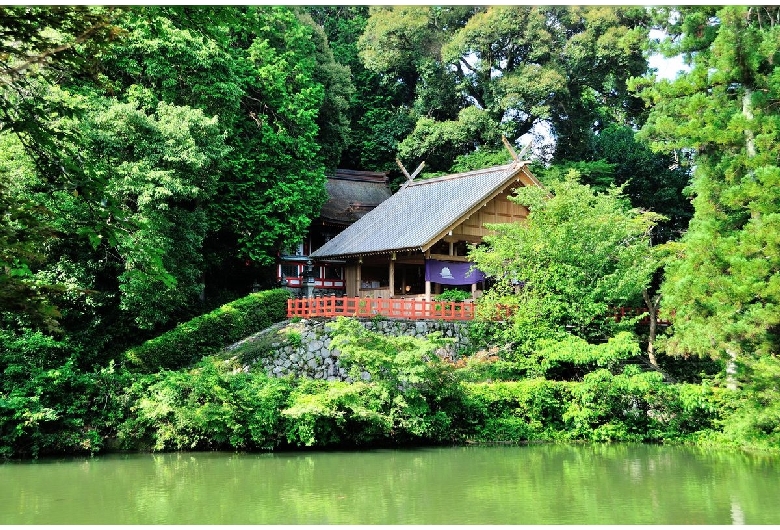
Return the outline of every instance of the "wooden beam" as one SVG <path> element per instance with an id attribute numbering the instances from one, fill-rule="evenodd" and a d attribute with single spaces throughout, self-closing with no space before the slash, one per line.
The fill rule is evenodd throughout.
<path id="1" fill-rule="evenodd" d="M 442 238 L 445 242 L 452 242 L 465 241 L 469 243 L 473 243 L 477 244 L 482 242 L 483 238 L 480 236 L 471 235 L 463 234 L 457 234 L 459 235 L 446 236 Z"/>
<path id="2" fill-rule="evenodd" d="M 518 155 L 518 159 L 522 160 L 522 158 L 529 149 L 531 146 L 531 142 L 529 141 L 521 150 L 519 154 Z"/>
<path id="3" fill-rule="evenodd" d="M 410 265 L 424 265 L 424 260 L 423 256 L 421 256 L 417 258 L 398 258 L 395 263 Z"/>
<path id="4" fill-rule="evenodd" d="M 412 180 L 412 178 L 409 174 L 406 169 L 398 158 L 394 159 L 404 175 L 406 176 L 407 180 Z"/>
<path id="5" fill-rule="evenodd" d="M 407 180 L 401 187 L 400 189 L 405 188 L 408 184 L 412 182 L 417 175 L 418 175 L 425 165 L 424 160 L 411 175 L 408 172 L 399 159 L 396 156 L 396 162 L 399 167 L 404 175 L 406 176 Z"/>
<path id="6" fill-rule="evenodd" d="M 522 161 L 522 158 L 531 146 L 531 142 L 530 141 L 523 147 L 518 155 L 510 143 L 506 138 L 506 137 L 502 135 L 502 141 L 504 145 L 509 152 L 515 162 L 519 162 Z"/>
<path id="7" fill-rule="evenodd" d="M 396 263 L 395 259 L 391 259 L 389 266 L 389 288 L 391 297 L 395 295 L 395 263 Z"/>
<path id="8" fill-rule="evenodd" d="M 430 254 L 430 259 L 434 259 L 442 261 L 465 262 L 469 259 L 465 256 L 459 256 L 443 254 Z"/>
<path id="9" fill-rule="evenodd" d="M 503 134 L 502 136 L 502 141 L 505 147 L 509 152 L 512 158 L 515 162 L 519 162 L 519 158 L 517 154 L 512 146 Z"/>
<path id="10" fill-rule="evenodd" d="M 412 174 L 410 180 L 412 180 L 418 175 L 425 165 L 425 163 L 424 161 L 420 163 L 420 164 L 415 170 Z"/>

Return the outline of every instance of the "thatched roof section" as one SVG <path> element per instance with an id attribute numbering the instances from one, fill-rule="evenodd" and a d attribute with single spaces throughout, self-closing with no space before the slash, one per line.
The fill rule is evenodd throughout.
<path id="1" fill-rule="evenodd" d="M 540 185 L 520 161 L 511 164 L 424 180 L 411 182 L 313 253 L 311 257 L 330 258 L 385 253 L 409 250 L 427 250 L 434 243 L 463 220 L 511 185 L 520 181 L 524 185 Z"/>
<path id="2" fill-rule="evenodd" d="M 325 222 L 342 225 L 352 224 L 390 197 L 391 193 L 389 189 L 387 173 L 338 169 L 335 174 L 327 177 L 326 188 L 329 198 L 322 208 L 320 216 Z"/>

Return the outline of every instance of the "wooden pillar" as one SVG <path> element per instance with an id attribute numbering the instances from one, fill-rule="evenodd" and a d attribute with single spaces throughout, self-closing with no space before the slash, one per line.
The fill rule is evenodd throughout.
<path id="1" fill-rule="evenodd" d="M 356 297 L 360 297 L 360 290 L 362 283 L 362 257 L 358 262 L 356 269 Z"/>
<path id="2" fill-rule="evenodd" d="M 471 285 L 472 300 L 476 298 L 477 284 L 476 282 Z"/>
<path id="3" fill-rule="evenodd" d="M 425 300 L 429 302 L 431 301 L 432 285 L 431 281 L 426 280 L 425 285 Z M 430 258 L 431 251 L 428 248 L 425 252 L 424 266 L 427 266 L 427 262 Z"/>
<path id="4" fill-rule="evenodd" d="M 395 294 L 395 283 L 394 279 L 395 273 L 395 252 L 391 256 L 389 264 L 389 283 L 390 297 L 392 298 Z"/>

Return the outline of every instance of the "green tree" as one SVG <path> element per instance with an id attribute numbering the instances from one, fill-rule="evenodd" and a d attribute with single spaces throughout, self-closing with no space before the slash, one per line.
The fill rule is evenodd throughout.
<path id="1" fill-rule="evenodd" d="M 34 277 L 33 271 L 46 261 L 45 245 L 54 235 L 53 214 L 24 193 L 25 184 L 35 179 L 38 187 L 49 193 L 63 189 L 76 193 L 94 206 L 100 200 L 98 192 L 103 184 L 86 175 L 71 131 L 57 127 L 62 117 L 73 117 L 79 110 L 57 90 L 57 81 L 89 70 L 92 58 L 119 32 L 113 21 L 123 9 L 94 6 L 0 6 L 0 142 L 3 156 L 0 162 L 0 229 L 2 240 L 0 255 L 1 311 L 12 311 L 22 318 L 20 323 L 39 325 L 52 329 L 56 327 L 59 314 L 49 297 L 61 289 Z M 98 232 L 106 232 L 110 227 L 100 226 Z"/>
<path id="2" fill-rule="evenodd" d="M 360 42 L 362 56 L 368 68 L 398 80 L 414 95 L 415 130 L 398 147 L 404 158 L 426 158 L 432 171 L 447 170 L 456 157 L 495 144 L 502 134 L 514 139 L 532 131 L 539 124 L 548 124 L 556 138 L 559 157 L 577 159 L 586 151 L 591 131 L 599 131 L 611 122 L 634 124 L 643 112 L 640 100 L 627 91 L 626 80 L 645 71 L 647 64 L 642 52 L 647 43 L 649 15 L 645 8 L 492 6 L 472 8 L 399 7 L 374 9 Z"/>
<path id="3" fill-rule="evenodd" d="M 349 108 L 350 136 L 347 148 L 343 153 L 338 167 L 351 169 L 395 172 L 397 177 L 403 178 L 394 160 L 398 155 L 398 144 L 414 127 L 414 118 L 409 114 L 414 98 L 410 96 L 403 82 L 389 76 L 384 76 L 366 67 L 359 56 L 359 39 L 365 30 L 371 8 L 367 6 L 310 6 L 305 9 L 326 34 L 336 62 L 349 68 L 355 89 L 352 95 Z"/>
<path id="4" fill-rule="evenodd" d="M 672 333 L 666 348 L 672 354 L 719 358 L 749 364 L 753 355 L 778 355 L 780 323 L 780 191 L 779 145 L 780 127 L 778 64 L 780 45 L 780 10 L 776 7 L 729 6 L 680 8 L 676 21 L 666 27 L 671 39 L 666 45 L 670 53 L 683 53 L 692 69 L 673 81 L 637 80 L 636 86 L 653 108 L 642 132 L 658 150 L 685 149 L 694 150 L 694 171 L 690 188 L 693 197 L 694 214 L 676 260 L 667 267 L 662 291 L 664 312 L 674 313 Z M 731 376 L 737 365 L 730 363 Z"/>
<path id="5" fill-rule="evenodd" d="M 478 268 L 496 280 L 497 286 L 487 293 L 484 305 L 493 312 L 497 305 L 511 306 L 509 321 L 513 325 L 508 339 L 519 342 L 522 351 L 531 352 L 541 339 L 564 339 L 569 333 L 588 340 L 604 340 L 630 325 L 630 321 L 615 322 L 615 308 L 640 303 L 643 289 L 649 286 L 653 273 L 659 266 L 650 243 L 650 232 L 661 216 L 631 208 L 619 189 L 614 187 L 598 194 L 590 187 L 577 182 L 575 172 L 571 172 L 566 180 L 549 184 L 549 191 L 537 187 L 520 189 L 511 199 L 528 207 L 529 213 L 525 223 L 488 225 L 496 234 L 485 238 L 486 245 L 473 248 L 469 255 Z"/>
<path id="6" fill-rule="evenodd" d="M 303 13 L 299 15 L 303 23 L 312 28 L 312 37 L 316 44 L 316 68 L 313 74 L 313 80 L 323 86 L 324 93 L 322 103 L 316 119 L 318 129 L 317 142 L 320 147 L 319 155 L 329 171 L 336 169 L 351 140 L 350 115 L 349 111 L 355 89 L 352 83 L 350 67 L 337 62 L 328 42 L 328 38 L 323 28 L 315 22 L 309 14 Z"/>
<path id="7" fill-rule="evenodd" d="M 46 327 L 50 330 L 57 328 L 57 319 L 60 315 L 50 298 L 51 291 L 54 287 L 39 280 L 34 274 L 34 268 L 44 262 L 45 258 L 43 251 L 44 243 L 54 234 L 49 222 L 50 212 L 39 206 L 13 195 L 9 190 L 4 177 L 0 169 L 0 313 L 15 313 L 24 317 L 30 324 Z"/>
<path id="8" fill-rule="evenodd" d="M 660 222 L 653 233 L 654 241 L 660 242 L 679 238 L 685 230 L 693 213 L 693 209 L 686 191 L 690 178 L 690 166 L 685 152 L 654 152 L 645 142 L 638 140 L 636 131 L 630 127 L 613 124 L 593 136 L 591 149 L 586 158 L 593 161 L 604 161 L 612 167 L 612 176 L 606 180 L 606 185 L 624 186 L 624 192 L 633 207 L 651 210 L 667 218 Z M 598 181 L 583 178 L 583 183 L 598 185 Z"/>
<path id="9" fill-rule="evenodd" d="M 103 88 L 120 91 L 126 99 L 136 86 L 148 89 L 152 97 L 170 104 L 200 108 L 209 116 L 219 116 L 231 154 L 220 174 L 218 195 L 211 205 L 212 238 L 206 243 L 208 249 L 221 254 L 215 260 L 219 263 L 248 259 L 261 264 L 271 263 L 281 244 L 299 239 L 324 200 L 324 163 L 319 151 L 317 120 L 325 99 L 323 85 L 315 77 L 327 75 L 317 67 L 317 45 L 312 27 L 303 23 L 291 8 L 266 6 L 222 7 L 189 6 L 148 8 L 132 12 L 124 23 L 128 37 L 106 52 L 103 63 L 105 75 L 116 80 Z M 331 76 L 329 83 L 342 88 L 338 77 Z M 340 123 L 333 111 L 328 119 Z"/>
<path id="10" fill-rule="evenodd" d="M 85 175 L 104 184 L 100 190 L 101 202 L 96 205 L 69 190 L 50 191 L 34 174 L 18 192 L 49 214 L 50 229 L 60 236 L 39 242 L 39 251 L 45 253 L 46 263 L 38 265 L 34 278 L 42 284 L 63 286 L 55 301 L 62 312 L 65 329 L 75 339 L 81 329 L 91 330 L 83 338 L 91 344 L 89 350 L 97 355 L 104 347 L 91 342 L 91 337 L 103 335 L 106 344 L 118 348 L 141 328 L 150 330 L 166 325 L 187 312 L 201 294 L 203 266 L 202 243 L 209 229 L 206 206 L 215 193 L 219 162 L 225 153 L 224 139 L 215 118 L 207 118 L 198 110 L 161 103 L 153 108 L 145 108 L 138 103 L 119 103 L 109 98 L 74 96 L 84 108 L 78 120 L 61 120 L 56 126 L 75 129 L 71 136 L 80 138 L 79 148 Z"/>
<path id="11" fill-rule="evenodd" d="M 135 324 L 146 329 L 168 323 L 171 317 L 197 300 L 202 291 L 203 257 L 202 252 L 203 242 L 209 230 L 207 206 L 216 194 L 221 160 L 227 152 L 217 119 L 205 117 L 200 110 L 160 103 L 154 108 L 144 108 L 132 102 L 121 104 L 110 102 L 86 123 L 86 150 L 96 158 L 88 160 L 93 172 L 106 175 L 105 202 L 113 204 L 130 228 L 119 233 L 114 244 L 108 241 L 106 250 L 97 249 L 117 258 L 109 261 L 119 280 L 120 308 L 133 315 Z"/>

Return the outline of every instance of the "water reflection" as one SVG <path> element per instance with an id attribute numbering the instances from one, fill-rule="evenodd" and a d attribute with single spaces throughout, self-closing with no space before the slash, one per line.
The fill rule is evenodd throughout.
<path id="1" fill-rule="evenodd" d="M 780 459 L 688 448 L 626 445 L 540 446 L 523 447 L 474 447 L 354 452 L 317 452 L 254 454 L 197 453 L 104 456 L 91 459 L 55 460 L 0 465 L 0 524 L 530 524 L 780 524 L 780 504 L 775 501 Z"/>

